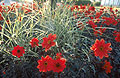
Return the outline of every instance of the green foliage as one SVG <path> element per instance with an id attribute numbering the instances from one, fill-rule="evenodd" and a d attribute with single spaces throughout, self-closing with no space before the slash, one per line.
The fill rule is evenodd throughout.
<path id="1" fill-rule="evenodd" d="M 101 4 L 101 2 L 96 2 L 92 5 L 96 6 L 100 6 Z"/>
<path id="2" fill-rule="evenodd" d="M 76 0 L 75 3 L 75 5 L 80 5 L 80 4 L 84 5 L 91 4 L 91 1 L 87 0 Z M 74 3 L 74 1 L 67 1 L 68 5 L 70 3 Z"/>
<path id="3" fill-rule="evenodd" d="M 91 1 L 86 1 L 88 0 L 84 1 L 76 1 L 76 3 L 74 4 L 78 5 L 82 4 L 83 5 L 91 4 Z"/>

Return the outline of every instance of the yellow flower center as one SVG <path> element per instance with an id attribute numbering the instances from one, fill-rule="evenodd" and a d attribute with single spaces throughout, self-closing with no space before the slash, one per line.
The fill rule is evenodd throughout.
<path id="1" fill-rule="evenodd" d="M 107 22 L 110 22 L 108 19 Z"/>
<path id="2" fill-rule="evenodd" d="M 105 69 L 106 68 L 109 66 L 105 65 Z"/>
<path id="3" fill-rule="evenodd" d="M 57 56 L 56 55 L 56 59 L 59 59 L 61 57 Z"/>
<path id="4" fill-rule="evenodd" d="M 46 43 L 51 44 L 51 40 L 47 40 L 49 41 Z"/>
<path id="5" fill-rule="evenodd" d="M 44 65 L 47 66 L 49 64 L 46 62 L 44 62 Z"/>
<path id="6" fill-rule="evenodd" d="M 32 43 L 35 45 L 36 45 L 36 42 Z"/>
<path id="7" fill-rule="evenodd" d="M 102 46 L 99 48 L 102 52 L 104 50 L 103 46 Z"/>

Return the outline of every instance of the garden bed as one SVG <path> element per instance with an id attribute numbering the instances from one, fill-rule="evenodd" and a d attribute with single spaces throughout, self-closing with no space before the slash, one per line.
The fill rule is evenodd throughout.
<path id="1" fill-rule="evenodd" d="M 119 9 L 110 7 L 101 7 L 97 8 L 88 4 L 89 5 L 80 5 L 80 6 L 72 4 L 65 4 L 58 6 L 54 9 L 46 8 L 50 6 L 43 6 L 43 4 L 39 4 L 33 3 L 35 4 L 24 5 L 20 6 L 19 4 L 13 4 L 10 6 L 3 6 L 5 5 L 0 6 L 0 10 L 1 14 L 0 19 L 0 56 L 0 77 L 3 78 L 63 78 L 87 78 L 85 77 L 94 78 L 120 78 L 120 26 Z"/>

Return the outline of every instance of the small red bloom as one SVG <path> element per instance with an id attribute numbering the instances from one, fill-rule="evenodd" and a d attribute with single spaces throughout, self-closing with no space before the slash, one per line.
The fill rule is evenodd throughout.
<path id="1" fill-rule="evenodd" d="M 106 30 L 106 28 L 100 28 L 99 31 L 100 31 L 99 34 L 102 35 Z"/>
<path id="2" fill-rule="evenodd" d="M 58 59 L 62 58 L 62 54 L 61 53 L 57 53 L 56 55 L 56 59 Z"/>
<path id="3" fill-rule="evenodd" d="M 0 30 L 2 30 L 2 27 L 0 25 Z"/>
<path id="4" fill-rule="evenodd" d="M 82 6 L 83 5 L 80 5 L 80 9 L 84 9 L 82 10 L 86 9 L 86 5 Z"/>
<path id="5" fill-rule="evenodd" d="M 104 17 L 102 18 L 105 19 L 104 23 L 109 26 L 111 23 L 112 25 L 112 18 Z"/>
<path id="6" fill-rule="evenodd" d="M 93 30 L 94 29 L 98 26 L 96 25 L 95 24 L 92 20 L 91 20 L 90 21 L 89 19 L 88 24 L 92 26 Z"/>
<path id="7" fill-rule="evenodd" d="M 1 4 L 0 6 L 0 11 L 2 14 L 2 9 L 3 11 Z"/>
<path id="8" fill-rule="evenodd" d="M 97 38 L 98 31 L 99 30 L 94 30 L 94 34 Z"/>
<path id="9" fill-rule="evenodd" d="M 23 57 L 23 54 L 25 54 L 25 52 L 24 47 L 21 47 L 18 45 L 15 47 L 14 48 L 12 51 L 12 54 L 18 57 L 19 59 L 22 55 Z"/>
<path id="10" fill-rule="evenodd" d="M 5 5 L 5 3 L 2 3 L 2 5 Z"/>
<path id="11" fill-rule="evenodd" d="M 116 36 L 115 40 L 117 41 L 115 42 L 120 42 L 120 32 L 114 31 L 113 34 L 113 36 Z"/>
<path id="12" fill-rule="evenodd" d="M 37 38 L 33 38 L 30 43 L 31 43 L 32 48 L 36 46 L 39 46 L 39 43 L 38 45 L 39 40 Z"/>
<path id="13" fill-rule="evenodd" d="M 99 20 L 101 19 L 98 18 L 94 19 L 95 24 L 96 23 L 99 23 L 101 21 Z"/>
<path id="14" fill-rule="evenodd" d="M 77 25 L 80 29 L 81 31 L 84 27 L 84 26 L 82 22 L 80 20 L 79 22 L 78 20 Z"/>
<path id="15" fill-rule="evenodd" d="M 92 20 L 88 20 L 88 24 L 93 25 L 94 25 L 94 22 Z"/>
<path id="16" fill-rule="evenodd" d="M 43 38 L 43 43 L 41 44 L 44 49 L 45 47 L 45 51 L 46 53 L 48 49 L 49 50 L 51 47 L 56 45 L 57 44 L 53 41 L 56 39 L 56 34 L 51 35 L 53 34 L 52 33 L 48 35 L 48 38 L 46 37 Z"/>
<path id="17" fill-rule="evenodd" d="M 33 6 L 33 10 L 37 10 L 38 7 L 37 6 L 34 2 L 33 5 L 30 6 Z"/>
<path id="18" fill-rule="evenodd" d="M 119 31 L 116 35 L 116 39 L 115 37 L 116 42 L 120 42 L 120 33 Z"/>
<path id="19" fill-rule="evenodd" d="M 94 19 L 91 15 L 90 18 L 90 19 Z"/>
<path id="20" fill-rule="evenodd" d="M 5 70 L 4 72 L 3 70 L 3 74 L 6 74 Z"/>
<path id="21" fill-rule="evenodd" d="M 89 11 L 95 11 L 95 7 L 94 6 L 90 6 L 88 10 Z"/>
<path id="22" fill-rule="evenodd" d="M 6 21 L 8 25 L 10 24 L 10 20 L 8 20 Z"/>
<path id="23" fill-rule="evenodd" d="M 16 8 L 19 9 L 21 7 L 17 2 L 16 4 Z"/>
<path id="24" fill-rule="evenodd" d="M 2 15 L 0 13 L 0 21 L 4 20 L 3 19 Z"/>
<path id="25" fill-rule="evenodd" d="M 118 12 L 118 9 L 116 9 L 115 12 Z"/>
<path id="26" fill-rule="evenodd" d="M 41 60 L 38 60 L 38 64 L 40 64 L 36 67 L 38 68 L 40 72 L 44 72 L 51 71 L 52 67 L 51 68 L 53 61 L 53 59 L 47 55 L 44 59 L 43 55 L 41 58 Z"/>
<path id="27" fill-rule="evenodd" d="M 102 35 L 106 30 L 106 28 L 101 28 L 98 30 L 94 30 L 94 35 L 97 37 L 98 34 Z"/>
<path id="28" fill-rule="evenodd" d="M 110 7 L 110 12 L 114 13 L 113 8 Z"/>
<path id="29" fill-rule="evenodd" d="M 110 62 L 107 62 L 105 59 L 105 63 L 103 67 L 101 68 L 105 69 L 105 70 L 107 74 L 110 73 L 112 68 L 113 68 L 110 64 Z"/>
<path id="30" fill-rule="evenodd" d="M 63 71 L 66 66 L 65 63 L 66 63 L 66 59 L 63 58 L 59 59 L 53 60 L 53 66 L 52 64 L 53 67 L 52 68 L 53 72 L 58 72 L 58 73 Z"/>
<path id="31" fill-rule="evenodd" d="M 116 26 L 118 23 L 114 18 L 112 21 L 112 24 Z"/>
<path id="32" fill-rule="evenodd" d="M 96 11 L 96 15 L 95 18 L 99 18 L 102 14 L 103 13 L 97 12 Z"/>
<path id="33" fill-rule="evenodd" d="M 120 19 L 116 19 L 118 20 L 119 23 L 120 21 Z"/>
<path id="34" fill-rule="evenodd" d="M 105 8 L 102 8 L 101 6 L 100 11 L 104 11 Z"/>
<path id="35" fill-rule="evenodd" d="M 117 33 L 116 29 L 113 33 L 113 36 L 117 36 L 118 31 Z"/>
<path id="36" fill-rule="evenodd" d="M 108 57 L 108 53 L 111 53 L 107 51 L 111 51 L 113 49 L 111 48 L 110 47 L 111 43 L 109 43 L 105 44 L 105 40 L 103 39 L 100 40 L 100 41 L 97 39 L 96 38 L 95 45 L 94 43 L 90 49 L 94 51 L 95 56 L 99 56 L 101 60 L 103 57 L 103 56 L 106 57 Z"/>
<path id="37" fill-rule="evenodd" d="M 18 18 L 18 19 L 21 23 L 22 18 L 20 15 Z"/>
<path id="38" fill-rule="evenodd" d="M 74 8 L 78 10 L 79 12 L 79 8 L 78 5 L 74 5 Z"/>
<path id="39" fill-rule="evenodd" d="M 100 26 L 101 28 L 98 30 L 100 35 L 102 35 L 106 30 L 106 28 L 102 28 L 102 25 Z"/>
<path id="40" fill-rule="evenodd" d="M 29 9 L 25 9 L 25 13 L 27 14 L 33 11 Z"/>
<path id="41" fill-rule="evenodd" d="M 75 7 L 71 7 L 71 11 L 74 11 Z"/>
<path id="42" fill-rule="evenodd" d="M 67 4 L 66 6 L 69 10 L 70 7 L 71 6 Z"/>

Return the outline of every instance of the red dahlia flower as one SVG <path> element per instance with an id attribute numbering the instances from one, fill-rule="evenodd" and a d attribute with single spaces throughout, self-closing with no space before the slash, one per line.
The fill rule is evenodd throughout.
<path id="1" fill-rule="evenodd" d="M 113 68 L 110 64 L 110 62 L 105 61 L 105 63 L 103 67 L 101 68 L 105 69 L 105 70 L 107 74 L 110 73 L 112 68 Z"/>
<path id="2" fill-rule="evenodd" d="M 79 12 L 79 8 L 78 5 L 74 5 L 74 8 L 78 10 Z"/>
<path id="3" fill-rule="evenodd" d="M 120 32 L 114 31 L 113 34 L 113 36 L 116 36 L 115 40 L 117 41 L 115 42 L 120 42 Z"/>
<path id="4" fill-rule="evenodd" d="M 2 15 L 0 13 L 0 21 L 4 20 L 3 19 Z"/>
<path id="5" fill-rule="evenodd" d="M 94 35 L 97 37 L 98 34 L 102 35 L 106 30 L 106 28 L 101 28 L 98 30 L 94 30 Z"/>
<path id="6" fill-rule="evenodd" d="M 45 52 L 47 52 L 47 49 L 48 51 L 51 47 L 56 45 L 57 44 L 53 41 L 56 39 L 56 34 L 51 35 L 53 34 L 52 33 L 48 35 L 48 39 L 47 37 L 44 37 L 43 40 L 42 47 L 45 48 Z"/>
<path id="7" fill-rule="evenodd" d="M 0 30 L 2 30 L 2 27 L 0 25 Z"/>
<path id="8" fill-rule="evenodd" d="M 99 31 L 100 31 L 99 34 L 102 35 L 106 30 L 106 28 L 100 28 Z"/>
<path id="9" fill-rule="evenodd" d="M 88 24 L 92 26 L 93 30 L 94 29 L 98 26 L 96 25 L 95 24 L 92 20 L 91 20 L 90 21 L 89 19 Z"/>
<path id="10" fill-rule="evenodd" d="M 58 73 L 63 71 L 66 66 L 65 63 L 66 63 L 66 59 L 63 58 L 59 59 L 53 60 L 53 66 L 52 64 L 53 67 L 52 68 L 53 72 L 58 72 Z"/>
<path id="11" fill-rule="evenodd" d="M 2 72 L 5 76 L 6 73 L 4 69 Z"/>
<path id="12" fill-rule="evenodd" d="M 86 5 L 82 6 L 83 5 L 80 5 L 80 9 L 84 9 L 82 10 L 86 9 Z"/>
<path id="13" fill-rule="evenodd" d="M 117 36 L 118 32 L 116 30 L 113 32 L 113 36 Z"/>
<path id="14" fill-rule="evenodd" d="M 40 64 L 36 67 L 38 68 L 40 72 L 44 72 L 51 71 L 52 67 L 51 68 L 53 61 L 53 59 L 47 55 L 44 59 L 43 55 L 41 58 L 41 60 L 38 60 L 38 64 Z"/>
<path id="15" fill-rule="evenodd" d="M 15 47 L 14 48 L 12 51 L 12 54 L 18 57 L 19 59 L 22 55 L 23 57 L 23 54 L 25 54 L 25 52 L 24 47 L 21 47 L 18 45 Z"/>
<path id="16" fill-rule="evenodd" d="M 118 9 L 116 9 L 115 12 L 118 12 Z"/>
<path id="17" fill-rule="evenodd" d="M 30 43 L 31 43 L 32 48 L 36 46 L 39 46 L 39 43 L 38 45 L 39 40 L 37 38 L 33 38 Z"/>
<path id="18" fill-rule="evenodd" d="M 112 25 L 112 18 L 104 17 L 102 18 L 105 19 L 104 23 L 109 26 L 111 23 Z"/>
<path id="19" fill-rule="evenodd" d="M 17 3 L 15 4 L 17 9 L 19 9 L 21 7 L 20 4 Z"/>
<path id="20" fill-rule="evenodd" d="M 0 11 L 2 14 L 2 9 L 3 11 L 1 4 L 0 6 Z"/>
<path id="21" fill-rule="evenodd" d="M 99 34 L 98 30 L 94 30 L 94 34 L 97 38 L 98 32 Z"/>
<path id="22" fill-rule="evenodd" d="M 106 28 L 102 28 L 102 25 L 100 26 L 101 28 L 97 31 L 100 31 L 96 34 L 100 33 L 98 34 L 102 35 L 106 30 Z"/>
<path id="23" fill-rule="evenodd" d="M 100 40 L 100 41 L 97 39 L 96 38 L 95 45 L 94 43 L 90 49 L 94 51 L 95 56 L 99 56 L 101 60 L 103 57 L 103 56 L 108 57 L 108 53 L 111 53 L 107 51 L 111 51 L 113 49 L 111 48 L 110 47 L 111 43 L 109 43 L 105 44 L 105 40 L 103 39 Z"/>
<path id="24" fill-rule="evenodd" d="M 29 9 L 25 9 L 25 13 L 27 14 L 33 11 Z"/>
<path id="25" fill-rule="evenodd" d="M 116 39 L 115 37 L 116 42 L 120 42 L 120 32 L 116 34 Z"/>
<path id="26" fill-rule="evenodd" d="M 71 11 L 75 10 L 73 9 L 75 8 L 71 7 Z"/>
<path id="27" fill-rule="evenodd" d="M 62 54 L 61 53 L 57 53 L 56 55 L 56 59 L 58 59 L 62 58 Z"/>
<path id="28" fill-rule="evenodd" d="M 95 7 L 94 6 L 90 6 L 88 10 L 89 11 L 95 11 Z"/>
<path id="29" fill-rule="evenodd" d="M 115 19 L 112 19 L 112 24 L 116 26 L 118 23 Z"/>
<path id="30" fill-rule="evenodd" d="M 96 12 L 96 14 L 95 18 L 99 18 L 102 14 L 101 12 Z"/>
<path id="31" fill-rule="evenodd" d="M 82 22 L 80 21 L 78 21 L 77 24 L 81 31 L 83 29 L 84 27 L 84 26 Z"/>

